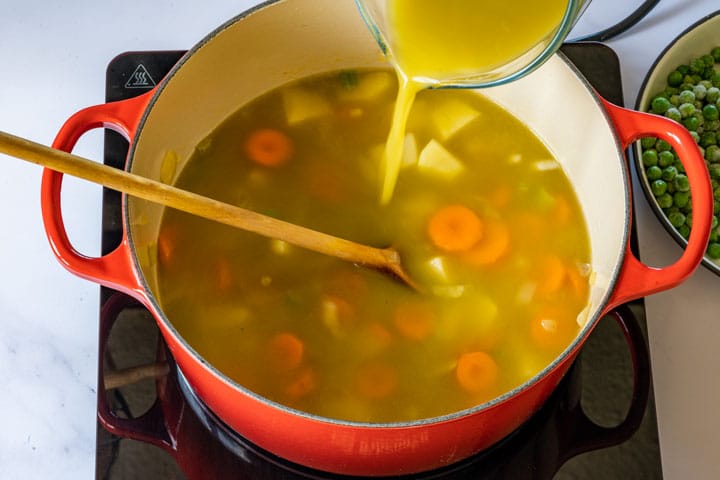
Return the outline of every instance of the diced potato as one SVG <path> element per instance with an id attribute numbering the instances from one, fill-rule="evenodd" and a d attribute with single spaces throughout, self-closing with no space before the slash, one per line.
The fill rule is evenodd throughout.
<path id="1" fill-rule="evenodd" d="M 534 169 L 540 171 L 547 171 L 556 169 L 560 168 L 560 163 L 553 159 L 546 159 L 542 160 L 539 160 L 533 163 Z"/>
<path id="2" fill-rule="evenodd" d="M 405 136 L 403 145 L 402 166 L 403 168 L 415 165 L 418 160 L 417 146 L 417 142 L 414 134 L 410 133 Z"/>
<path id="3" fill-rule="evenodd" d="M 513 164 L 517 164 L 521 162 L 522 160 L 522 155 L 518 153 L 512 153 L 514 154 L 510 154 L 507 158 L 508 163 Z"/>
<path id="4" fill-rule="evenodd" d="M 172 184 L 175 177 L 176 172 L 179 159 L 178 154 L 172 150 L 167 150 L 162 160 L 160 168 L 160 182 L 167 184 Z"/>
<path id="5" fill-rule="evenodd" d="M 385 142 L 375 145 L 371 147 L 363 158 L 361 171 L 364 177 L 373 182 L 382 181 L 381 176 L 383 169 L 383 165 L 385 153 Z M 417 143 L 414 134 L 409 133 L 405 136 L 404 141 L 401 168 L 407 168 L 416 165 L 418 160 Z"/>
<path id="6" fill-rule="evenodd" d="M 288 88 L 283 91 L 283 101 L 286 118 L 288 125 L 294 125 L 330 114 L 333 110 L 332 106 L 329 100 L 317 93 L 301 88 Z"/>
<path id="7" fill-rule="evenodd" d="M 276 239 L 271 239 L 270 242 L 271 251 L 278 255 L 286 255 L 290 252 L 291 248 L 290 244 L 284 241 Z"/>
<path id="8" fill-rule="evenodd" d="M 445 148 L 442 144 L 435 140 L 431 140 L 422 150 L 418 158 L 418 167 L 421 171 L 442 176 L 448 179 L 452 179 L 464 170 L 464 166 L 462 162 Z"/>
<path id="9" fill-rule="evenodd" d="M 338 95 L 339 99 L 343 101 L 354 102 L 362 102 L 373 101 L 388 91 L 393 85 L 393 77 L 390 72 L 380 71 L 378 72 L 371 72 L 362 74 L 357 77 L 357 83 L 351 87 L 343 88 Z"/>
<path id="10" fill-rule="evenodd" d="M 449 282 L 449 276 L 445 259 L 440 256 L 429 258 L 421 267 L 421 271 L 418 273 L 422 280 L 430 284 L 441 285 L 447 285 Z"/>
<path id="11" fill-rule="evenodd" d="M 466 285 L 458 284 L 460 285 L 436 285 L 431 288 L 433 294 L 445 298 L 459 298 L 465 295 L 467 289 Z"/>
<path id="12" fill-rule="evenodd" d="M 444 141 L 450 138 L 479 116 L 480 112 L 463 101 L 452 99 L 442 103 L 439 107 L 433 110 L 432 115 L 433 123 L 440 139 Z"/>

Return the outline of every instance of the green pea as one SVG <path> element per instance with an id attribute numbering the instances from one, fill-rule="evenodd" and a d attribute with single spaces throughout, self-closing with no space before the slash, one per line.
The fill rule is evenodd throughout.
<path id="1" fill-rule="evenodd" d="M 662 179 L 667 182 L 672 181 L 677 174 L 678 174 L 677 170 L 673 165 L 669 165 L 662 170 Z"/>
<path id="2" fill-rule="evenodd" d="M 711 229 L 716 229 L 719 223 L 719 221 L 717 215 L 714 215 L 712 219 Z"/>
<path id="3" fill-rule="evenodd" d="M 663 195 L 667 192 L 667 188 L 668 186 L 667 182 L 661 179 L 657 179 L 651 183 L 651 190 L 654 196 L 659 197 Z"/>
<path id="4" fill-rule="evenodd" d="M 652 100 L 651 105 L 651 109 L 653 113 L 660 114 L 664 114 L 672 106 L 668 98 L 661 96 L 657 96 Z"/>
<path id="5" fill-rule="evenodd" d="M 673 185 L 677 191 L 686 192 L 690 190 L 690 186 L 688 177 L 683 174 L 677 174 L 673 180 Z"/>
<path id="6" fill-rule="evenodd" d="M 710 54 L 706 54 L 699 58 L 704 62 L 706 68 L 707 67 L 711 67 L 714 65 L 715 61 L 714 56 Z"/>
<path id="7" fill-rule="evenodd" d="M 690 192 L 675 192 L 673 195 L 673 200 L 675 205 L 680 208 L 683 208 L 689 205 L 691 205 L 690 200 Z"/>
<path id="8" fill-rule="evenodd" d="M 683 164 L 680 160 L 676 158 L 676 160 L 673 165 L 679 173 L 685 173 L 685 168 Z"/>
<path id="9" fill-rule="evenodd" d="M 694 85 L 691 84 L 688 89 L 683 90 L 679 94 L 679 98 L 682 104 L 683 103 L 694 103 L 696 99 L 693 91 Z"/>
<path id="10" fill-rule="evenodd" d="M 710 234 L 709 239 L 710 242 L 717 242 L 720 237 L 716 231 L 712 231 Z"/>
<path id="11" fill-rule="evenodd" d="M 677 71 L 683 75 L 683 77 L 688 74 L 690 70 L 689 65 L 684 64 L 677 66 L 676 71 Z"/>
<path id="12" fill-rule="evenodd" d="M 720 62 L 720 46 L 718 47 L 714 47 L 711 51 L 710 53 L 713 57 L 715 61 L 716 62 Z"/>
<path id="13" fill-rule="evenodd" d="M 344 89 L 349 90 L 356 88 L 358 84 L 358 76 L 356 70 L 344 70 L 340 72 L 339 77 L 341 83 Z"/>
<path id="14" fill-rule="evenodd" d="M 685 224 L 686 218 L 686 217 L 683 213 L 679 212 L 673 212 L 668 215 L 668 219 L 673 227 L 678 228 Z"/>
<path id="15" fill-rule="evenodd" d="M 657 139 L 654 137 L 642 137 L 640 141 L 641 146 L 643 150 L 647 150 L 653 148 L 655 144 Z"/>
<path id="16" fill-rule="evenodd" d="M 690 229 L 691 228 L 686 225 L 681 225 L 681 226 L 677 228 L 677 230 L 682 237 L 686 239 L 689 239 Z"/>
<path id="17" fill-rule="evenodd" d="M 696 58 L 691 61 L 689 65 L 690 67 L 690 73 L 692 74 L 696 74 L 701 72 L 705 70 L 706 65 L 702 58 Z"/>
<path id="18" fill-rule="evenodd" d="M 674 70 L 668 74 L 667 81 L 668 84 L 674 87 L 675 87 L 679 86 L 682 82 L 684 77 L 684 74 L 677 70 Z"/>
<path id="19" fill-rule="evenodd" d="M 717 133 L 710 131 L 706 131 L 701 134 L 699 145 L 702 147 L 706 148 L 713 145 L 717 145 Z"/>
<path id="20" fill-rule="evenodd" d="M 720 201 L 720 188 L 715 188 L 713 192 L 713 196 L 715 201 Z"/>
<path id="21" fill-rule="evenodd" d="M 657 165 L 658 161 L 658 155 L 656 150 L 650 149 L 652 150 L 645 150 L 642 154 L 642 161 L 644 166 L 647 167 Z"/>
<path id="22" fill-rule="evenodd" d="M 710 87 L 707 91 L 706 97 L 706 101 L 710 103 L 715 103 L 719 98 L 720 100 L 720 88 L 716 87 L 712 86 L 714 87 Z"/>
<path id="23" fill-rule="evenodd" d="M 682 115 L 679 109 L 675 107 L 671 107 L 664 114 L 666 117 L 678 122 L 682 120 Z"/>
<path id="24" fill-rule="evenodd" d="M 708 245 L 707 252 L 708 256 L 713 259 L 720 259 L 720 243 L 713 242 Z"/>
<path id="25" fill-rule="evenodd" d="M 685 118 L 682 122 L 686 129 L 690 131 L 697 131 L 700 125 L 700 123 L 699 119 L 695 116 L 690 116 L 692 117 Z"/>
<path id="26" fill-rule="evenodd" d="M 702 109 L 703 117 L 708 120 L 718 120 L 720 117 L 720 112 L 715 104 L 706 104 Z"/>
<path id="27" fill-rule="evenodd" d="M 716 72 L 710 77 L 710 81 L 711 81 L 713 86 L 718 87 L 720 87 L 720 72 Z"/>
<path id="28" fill-rule="evenodd" d="M 720 163 L 720 146 L 716 145 L 711 145 L 705 149 L 705 153 L 704 158 L 710 163 L 709 167 L 716 163 Z"/>
<path id="29" fill-rule="evenodd" d="M 671 207 L 673 203 L 673 199 L 672 195 L 666 193 L 656 198 L 659 207 L 664 209 L 667 208 Z"/>
<path id="30" fill-rule="evenodd" d="M 716 120 L 708 120 L 704 122 L 703 123 L 704 131 L 713 131 L 717 132 L 720 128 L 720 119 Z"/>
<path id="31" fill-rule="evenodd" d="M 720 179 L 720 163 L 709 163 L 708 166 L 708 171 L 711 178 L 712 179 Z M 707 156 L 707 151 L 706 153 L 706 158 Z"/>
<path id="32" fill-rule="evenodd" d="M 686 102 L 688 103 L 682 103 L 678 108 L 682 118 L 686 118 L 694 114 L 696 110 L 694 103 Z"/>
<path id="33" fill-rule="evenodd" d="M 674 164 L 675 160 L 675 154 L 671 151 L 663 151 L 658 154 L 658 164 L 661 168 L 665 168 L 669 166 Z"/>
<path id="34" fill-rule="evenodd" d="M 707 91 L 707 87 L 701 83 L 699 84 L 694 86 L 693 91 L 694 95 L 697 100 L 702 100 L 706 97 Z"/>
<path id="35" fill-rule="evenodd" d="M 658 139 L 656 143 L 656 149 L 658 152 L 667 151 L 671 150 L 671 145 L 666 141 L 662 139 Z"/>
<path id="36" fill-rule="evenodd" d="M 691 136 L 695 142 L 695 143 L 699 143 L 700 139 L 700 135 L 695 131 L 690 131 Z"/>
<path id="37" fill-rule="evenodd" d="M 663 171 L 659 166 L 655 165 L 654 165 L 650 167 L 646 170 L 647 179 L 651 181 L 659 179 L 662 177 Z"/>

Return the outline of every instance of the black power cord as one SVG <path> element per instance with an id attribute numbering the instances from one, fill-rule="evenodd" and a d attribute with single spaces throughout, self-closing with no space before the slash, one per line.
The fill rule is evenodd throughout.
<path id="1" fill-rule="evenodd" d="M 635 25 L 649 13 L 661 0 L 645 0 L 640 6 L 624 19 L 616 24 L 608 28 L 598 32 L 569 40 L 569 42 L 578 42 L 589 41 L 604 42 L 626 31 Z"/>

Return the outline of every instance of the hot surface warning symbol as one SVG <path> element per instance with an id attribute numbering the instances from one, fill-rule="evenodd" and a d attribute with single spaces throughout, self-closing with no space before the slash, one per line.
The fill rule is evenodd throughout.
<path id="1" fill-rule="evenodd" d="M 141 64 L 139 64 L 130 76 L 125 84 L 125 88 L 129 89 L 142 88 L 151 88 L 156 86 L 155 82 L 145 67 Z"/>

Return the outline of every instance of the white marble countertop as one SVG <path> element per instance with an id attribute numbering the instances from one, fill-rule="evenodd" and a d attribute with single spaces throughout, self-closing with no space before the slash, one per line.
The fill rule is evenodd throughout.
<path id="1" fill-rule="evenodd" d="M 98 286 L 67 273 L 53 257 L 41 224 L 39 200 L 40 168 L 0 155 L 0 323 L 0 479 L 58 478 L 94 479 Z M 51 2 L 40 0 L 4 0 L 0 21 L 0 129 L 49 145 L 62 122 L 79 108 L 104 101 L 105 65 L 119 53 L 132 50 L 187 49 L 228 19 L 257 2 L 249 0 L 192 2 L 187 0 L 101 2 L 94 0 Z M 648 298 L 647 308 L 664 474 L 667 479 L 720 479 L 720 450 L 718 446 L 720 391 L 720 333 L 715 312 L 720 306 L 720 297 L 713 292 L 720 287 L 720 279 L 702 268 L 680 288 Z M 653 12 L 631 31 L 609 42 L 621 60 L 626 106 L 632 106 L 646 71 L 666 44 L 689 25 L 720 7 L 718 0 L 662 0 Z M 101 188 L 68 178 L 63 186 L 63 207 L 69 235 L 79 250 L 92 256 L 100 252 Z M 677 256 L 680 250 L 654 220 L 639 191 L 636 204 L 643 260 L 663 265 Z M 576 34 L 603 28 L 634 8 L 640 0 L 595 0 L 579 25 Z M 100 159 L 102 154 L 102 134 L 96 131 L 83 137 L 75 151 L 83 156 Z"/>

